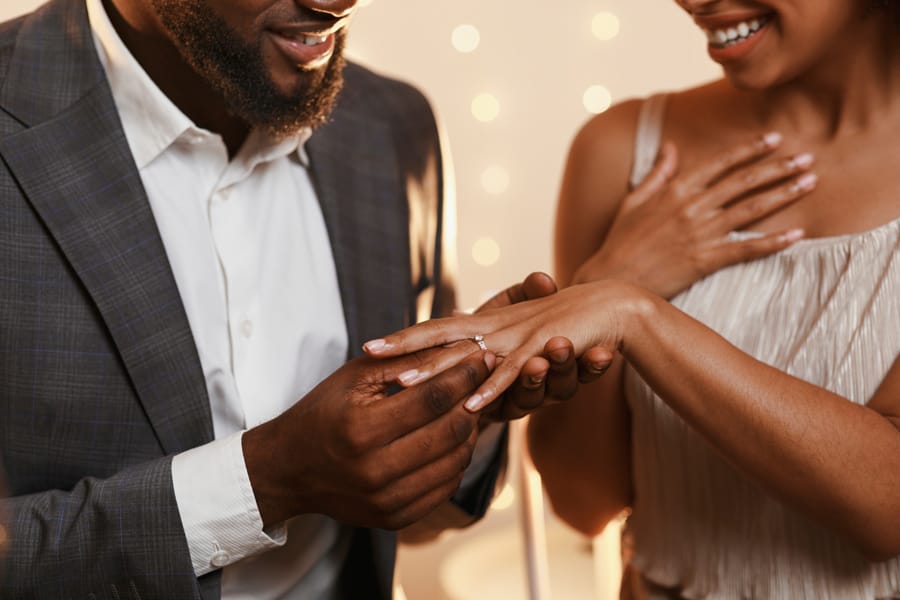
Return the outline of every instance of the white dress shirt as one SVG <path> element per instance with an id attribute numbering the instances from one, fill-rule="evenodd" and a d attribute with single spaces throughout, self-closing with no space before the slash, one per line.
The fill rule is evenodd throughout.
<path id="1" fill-rule="evenodd" d="M 264 531 L 243 459 L 241 433 L 284 412 L 346 360 L 348 342 L 334 262 L 325 224 L 309 175 L 303 146 L 310 132 L 278 142 L 255 130 L 235 157 L 230 161 L 222 137 L 196 127 L 156 86 L 121 41 L 98 0 L 86 0 L 99 57 L 107 74 L 128 141 L 162 238 L 199 353 L 209 395 L 216 441 L 175 457 L 172 466 L 175 494 L 197 576 L 223 567 L 223 599 L 323 598 L 332 590 L 349 544 L 349 529 L 321 515 L 300 516 L 273 531 Z"/>

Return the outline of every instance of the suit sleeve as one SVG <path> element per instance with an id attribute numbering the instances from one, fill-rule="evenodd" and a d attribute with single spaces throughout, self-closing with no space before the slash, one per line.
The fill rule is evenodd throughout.
<path id="1" fill-rule="evenodd" d="M 5 515 L 10 537 L 4 572 L 0 580 L 0 597 L 10 600 L 47 598 L 105 600 L 144 600 L 170 598 L 200 598 L 172 488 L 171 459 L 164 458 L 124 470 L 108 479 L 83 478 L 69 491 L 49 491 L 6 499 L 0 505 Z"/>

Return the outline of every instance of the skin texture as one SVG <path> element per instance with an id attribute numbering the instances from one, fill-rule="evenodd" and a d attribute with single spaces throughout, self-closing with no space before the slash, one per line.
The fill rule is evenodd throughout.
<path id="1" fill-rule="evenodd" d="M 572 400 L 532 415 L 528 442 L 555 509 L 567 521 L 585 533 L 594 534 L 631 502 L 629 418 L 619 380 L 622 358 L 629 361 L 664 401 L 733 463 L 775 495 L 844 536 L 874 561 L 900 555 L 900 386 L 900 364 L 896 362 L 865 407 L 772 368 L 740 352 L 708 328 L 675 309 L 662 298 L 703 274 L 704 268 L 685 271 L 653 290 L 603 279 L 606 260 L 592 260 L 592 256 L 614 256 L 615 248 L 603 247 L 619 234 L 615 228 L 634 201 L 625 197 L 638 106 L 626 102 L 588 124 L 574 141 L 561 197 L 557 229 L 557 266 L 560 282 L 595 281 L 564 289 L 553 297 L 489 313 L 416 327 L 384 340 L 392 352 L 403 352 L 479 332 L 503 361 L 479 391 L 488 400 L 510 380 L 517 366 L 550 335 L 564 335 L 573 341 L 576 351 L 601 343 L 619 353 L 606 377 L 592 387 L 583 387 Z M 896 191 L 900 186 L 896 160 L 900 150 L 895 133 L 900 125 L 900 50 L 895 20 L 860 3 L 831 0 L 682 0 L 679 4 L 700 22 L 749 14 L 764 14 L 774 18 L 764 39 L 739 60 L 722 61 L 726 80 L 670 96 L 663 135 L 678 147 L 681 173 L 692 173 L 753 135 L 779 130 L 785 138 L 770 158 L 777 163 L 806 152 L 813 153 L 819 181 L 813 190 L 752 220 L 744 228 L 769 235 L 801 228 L 808 237 L 825 237 L 865 231 L 898 218 Z"/>

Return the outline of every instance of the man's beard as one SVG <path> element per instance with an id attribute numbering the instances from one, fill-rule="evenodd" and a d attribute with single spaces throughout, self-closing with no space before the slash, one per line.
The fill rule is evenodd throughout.
<path id="1" fill-rule="evenodd" d="M 253 126 L 261 127 L 278 137 L 288 137 L 307 127 L 314 127 L 324 122 L 330 113 L 343 84 L 343 53 L 346 31 L 342 30 L 336 34 L 335 47 L 332 58 L 325 67 L 312 71 L 297 70 L 302 74 L 298 86 L 288 94 L 281 92 L 269 76 L 260 48 L 244 42 L 228 24 L 204 4 L 203 0 L 151 0 L 164 25 L 168 29 L 185 60 L 202 77 L 221 95 L 231 112 Z"/>

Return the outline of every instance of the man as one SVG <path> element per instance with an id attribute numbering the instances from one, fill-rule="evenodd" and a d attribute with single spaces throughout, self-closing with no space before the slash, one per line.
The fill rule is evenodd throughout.
<path id="1" fill-rule="evenodd" d="M 466 340 L 448 351 L 459 353 L 460 364 L 426 384 L 397 391 L 391 383 L 416 365 L 421 355 L 380 362 L 357 357 L 360 343 L 453 308 L 447 214 L 437 130 L 427 103 L 413 89 L 342 62 L 341 51 L 355 0 L 54 0 L 36 12 L 0 27 L 0 404 L 0 451 L 7 471 L 10 497 L 5 503 L 11 543 L 0 588 L 2 598 L 387 598 L 391 590 L 397 528 L 462 522 L 483 515 L 500 469 L 503 428 L 487 428 L 475 450 L 482 424 L 461 405 L 493 366 L 494 357 Z M 536 359 L 506 397 L 505 415 L 518 415 L 550 398 L 571 396 L 577 371 L 569 344 L 560 343 L 555 367 Z M 500 303 L 553 290 L 538 278 L 496 300 Z"/>

